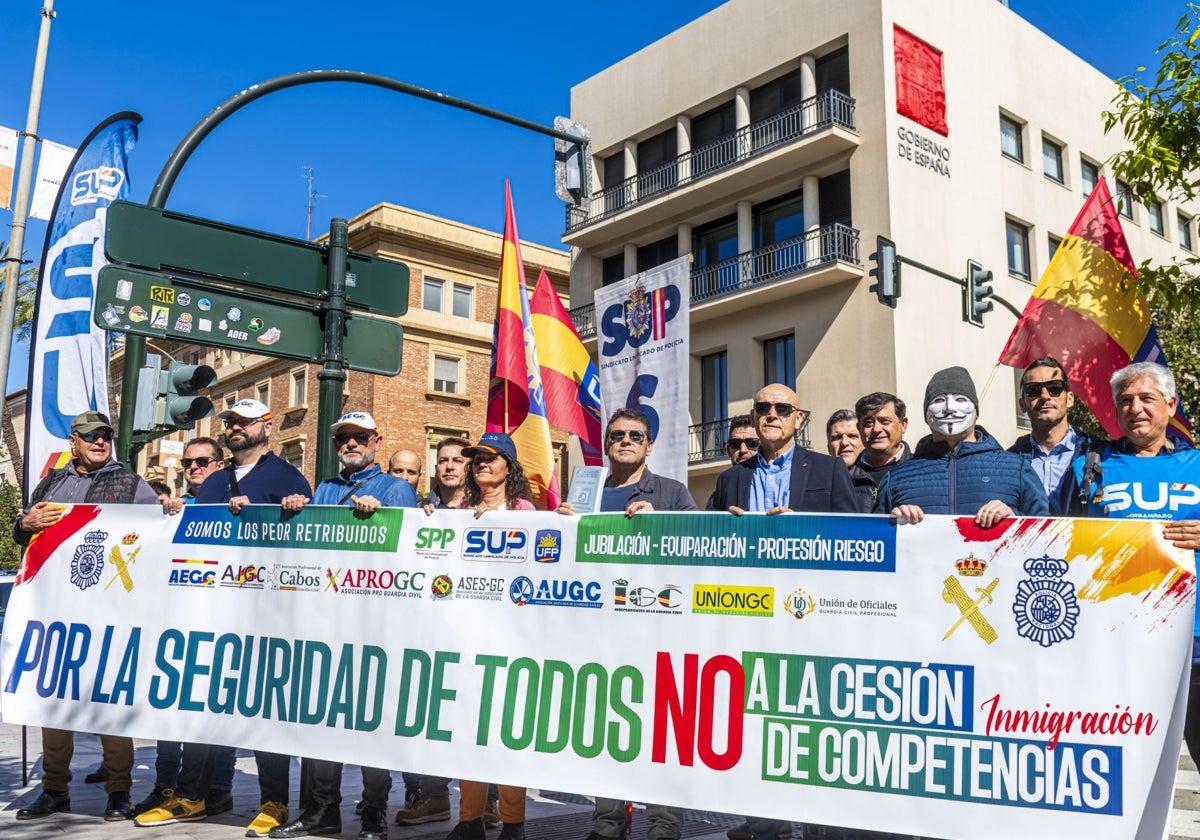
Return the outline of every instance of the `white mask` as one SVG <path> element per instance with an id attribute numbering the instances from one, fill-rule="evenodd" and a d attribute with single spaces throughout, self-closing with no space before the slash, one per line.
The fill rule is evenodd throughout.
<path id="1" fill-rule="evenodd" d="M 977 412 L 976 407 L 969 397 L 959 394 L 950 393 L 935 397 L 926 408 L 926 420 L 930 428 L 937 433 L 948 436 L 955 436 L 963 433 L 973 426 L 976 420 Z"/>

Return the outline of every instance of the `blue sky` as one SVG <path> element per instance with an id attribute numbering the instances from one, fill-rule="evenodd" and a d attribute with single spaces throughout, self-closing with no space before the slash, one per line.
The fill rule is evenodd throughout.
<path id="1" fill-rule="evenodd" d="M 370 3 L 262 2 L 202 2 L 57 0 L 51 36 L 39 135 L 74 146 L 102 119 L 119 110 L 137 110 L 144 118 L 138 145 L 131 157 L 132 200 L 145 201 L 159 171 L 180 138 L 214 106 L 252 83 L 303 69 L 350 69 L 377 73 L 546 124 L 569 112 L 569 87 L 720 4 L 717 0 L 609 0 L 605 4 L 545 2 Z M 315 175 L 314 233 L 326 230 L 331 216 L 350 217 L 385 200 L 496 231 L 502 227 L 502 180 L 511 178 L 520 233 L 526 239 L 560 247 L 564 208 L 553 192 L 551 139 L 429 102 L 360 85 L 322 84 L 272 94 L 231 117 L 208 138 L 185 168 L 166 206 L 175 210 L 291 236 L 304 236 L 307 188 L 301 167 L 313 166 Z M 1011 0 L 1013 10 L 1112 77 L 1155 63 L 1154 53 L 1185 9 L 1182 1 L 1146 0 L 1135 5 L 1111 0 Z M 0 125 L 24 129 L 42 0 L 5 0 L 0 5 Z M 32 220 L 26 236 L 26 251 L 40 256 L 46 225 Z M 24 386 L 25 353 L 17 346 L 7 388 Z M 8 241 L 11 213 L 0 210 L 0 241 Z"/>

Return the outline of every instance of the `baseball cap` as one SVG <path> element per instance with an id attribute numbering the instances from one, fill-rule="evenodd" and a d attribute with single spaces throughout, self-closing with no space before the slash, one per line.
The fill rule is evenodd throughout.
<path id="1" fill-rule="evenodd" d="M 244 399 L 235 403 L 218 415 L 220 419 L 224 420 L 235 416 L 248 420 L 260 419 L 267 420 L 271 419 L 270 409 L 263 403 L 254 399 Z"/>
<path id="2" fill-rule="evenodd" d="M 506 456 L 515 463 L 517 459 L 515 444 L 509 434 L 490 432 L 482 435 L 477 443 L 469 447 L 462 449 L 462 454 L 469 458 L 479 454 L 501 454 Z"/>
<path id="3" fill-rule="evenodd" d="M 352 411 L 341 416 L 338 421 L 331 426 L 331 431 L 334 435 L 338 434 L 343 426 L 352 426 L 365 430 L 374 431 L 377 429 L 377 425 L 372 416 L 368 412 Z"/>
<path id="4" fill-rule="evenodd" d="M 76 416 L 72 422 L 71 433 L 85 433 L 105 429 L 115 431 L 108 416 L 100 411 L 86 411 Z"/>

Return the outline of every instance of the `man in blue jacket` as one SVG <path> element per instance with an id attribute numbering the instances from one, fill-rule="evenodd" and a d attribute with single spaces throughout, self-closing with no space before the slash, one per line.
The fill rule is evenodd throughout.
<path id="1" fill-rule="evenodd" d="M 900 523 L 919 523 L 925 514 L 973 515 L 978 526 L 987 529 L 1009 516 L 1046 516 L 1050 512 L 1044 487 L 1027 460 L 1006 450 L 978 424 L 978 397 L 970 375 L 963 367 L 951 367 L 935 373 L 927 386 L 924 403 L 926 419 L 932 434 L 920 440 L 911 459 L 888 472 L 880 486 L 875 511 L 893 514 Z"/>

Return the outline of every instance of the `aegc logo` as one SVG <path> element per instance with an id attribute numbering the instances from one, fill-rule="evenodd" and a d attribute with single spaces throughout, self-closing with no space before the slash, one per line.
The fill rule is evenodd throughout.
<path id="1" fill-rule="evenodd" d="M 124 181 L 124 172 L 110 167 L 98 167 L 100 168 L 80 172 L 72 182 L 70 202 L 72 206 L 95 203 L 100 200 L 116 200 Z"/>
<path id="2" fill-rule="evenodd" d="M 1124 482 L 1106 486 L 1101 501 L 1107 512 L 1120 512 L 1135 506 L 1140 512 L 1151 513 L 1158 511 L 1177 511 L 1182 507 L 1200 504 L 1200 487 L 1190 484 L 1160 482 L 1156 484 L 1148 484 Z"/>
<path id="3" fill-rule="evenodd" d="M 463 558 L 467 560 L 506 562 L 525 562 L 529 542 L 527 532 L 523 529 L 488 528 L 474 528 L 465 532 L 462 552 Z"/>

